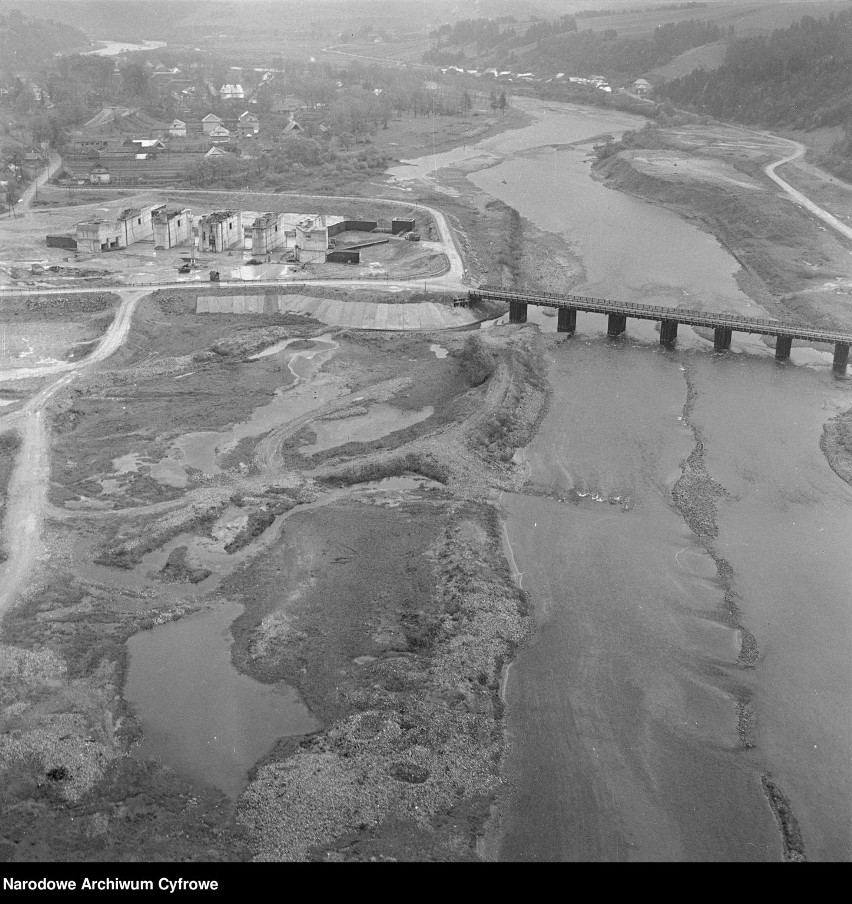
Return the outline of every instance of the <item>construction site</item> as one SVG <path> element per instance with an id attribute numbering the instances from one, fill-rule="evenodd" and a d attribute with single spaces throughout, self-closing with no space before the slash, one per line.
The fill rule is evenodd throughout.
<path id="1" fill-rule="evenodd" d="M 290 202 L 285 196 L 218 193 L 214 195 L 151 191 L 129 195 L 104 190 L 95 203 L 32 207 L 32 216 L 4 223 L 4 236 L 9 251 L 0 267 L 0 284 L 14 287 L 67 286 L 82 278 L 89 285 L 105 284 L 101 280 L 131 284 L 216 280 L 256 281 L 301 278 L 390 279 L 433 278 L 448 272 L 449 264 L 442 238 L 427 210 L 390 202 L 358 202 L 354 211 L 347 211 L 345 202 L 330 204 L 328 198 L 316 199 L 318 206 L 335 212 L 311 211 L 309 198 Z M 59 196 L 58 189 L 42 189 L 42 198 Z"/>

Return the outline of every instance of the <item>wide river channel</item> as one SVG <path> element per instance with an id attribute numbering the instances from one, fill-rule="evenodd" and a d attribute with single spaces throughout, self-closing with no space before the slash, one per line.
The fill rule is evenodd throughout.
<path id="1" fill-rule="evenodd" d="M 779 365 L 761 340 L 735 334 L 730 354 L 716 355 L 709 340 L 682 326 L 676 350 L 661 349 L 652 324 L 630 321 L 626 338 L 607 340 L 604 318 L 579 313 L 577 333 L 571 339 L 542 338 L 554 389 L 549 411 L 523 459 L 530 472 L 526 492 L 503 495 L 508 554 L 535 609 L 536 631 L 509 671 L 505 689 L 511 743 L 505 769 L 506 791 L 484 853 L 502 860 L 776 860 L 800 846 L 809 860 L 849 859 L 852 848 L 852 556 L 852 491 L 829 467 L 819 447 L 823 424 L 852 403 L 849 382 L 834 379 L 826 351 L 795 347 L 792 361 Z M 396 178 L 441 180 L 441 168 L 463 163 L 474 186 L 510 205 L 539 228 L 562 237 L 582 264 L 573 282 L 577 292 L 633 300 L 766 315 L 736 284 L 737 262 L 714 238 L 667 210 L 609 189 L 591 179 L 588 138 L 640 126 L 643 121 L 615 112 L 522 100 L 534 124 L 394 171 Z M 715 535 L 700 543 L 673 502 L 672 490 L 695 449 L 708 481 L 702 512 L 715 521 Z M 543 332 L 553 333 L 556 319 L 529 310 Z"/>

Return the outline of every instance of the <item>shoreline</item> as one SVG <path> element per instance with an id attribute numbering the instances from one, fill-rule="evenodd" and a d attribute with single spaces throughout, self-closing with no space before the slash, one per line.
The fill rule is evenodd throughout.
<path id="1" fill-rule="evenodd" d="M 852 428 L 852 407 L 832 417 L 825 423 L 820 441 L 820 448 L 828 464 L 838 477 L 852 487 L 852 451 L 849 447 L 847 436 Z"/>

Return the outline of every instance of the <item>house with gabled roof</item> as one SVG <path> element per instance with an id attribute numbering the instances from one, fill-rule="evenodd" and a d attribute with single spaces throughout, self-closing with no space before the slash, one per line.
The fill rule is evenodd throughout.
<path id="1" fill-rule="evenodd" d="M 222 125 L 216 125 L 208 134 L 208 139 L 215 144 L 227 143 L 230 139 L 231 132 Z"/>
<path id="2" fill-rule="evenodd" d="M 241 84 L 224 84 L 220 89 L 219 93 L 220 99 L 224 101 L 227 100 L 245 99 L 245 94 Z"/>
<path id="3" fill-rule="evenodd" d="M 237 126 L 237 130 L 240 137 L 245 137 L 257 135 L 260 129 L 259 117 L 253 112 L 246 111 L 239 116 Z"/>
<path id="4" fill-rule="evenodd" d="M 102 184 L 109 184 L 111 180 L 111 176 L 107 167 L 101 164 L 97 164 L 90 170 L 89 179 L 91 185 Z"/>
<path id="5" fill-rule="evenodd" d="M 202 118 L 202 129 L 205 135 L 209 135 L 214 129 L 223 125 L 223 120 L 215 114 L 211 113 Z"/>

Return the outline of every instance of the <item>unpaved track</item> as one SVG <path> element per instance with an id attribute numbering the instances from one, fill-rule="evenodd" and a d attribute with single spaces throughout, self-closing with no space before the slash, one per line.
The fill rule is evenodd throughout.
<path id="1" fill-rule="evenodd" d="M 764 169 L 765 174 L 800 205 L 847 239 L 852 240 L 852 227 L 845 224 L 809 199 L 802 193 L 793 187 L 777 174 L 776 169 L 780 166 L 791 163 L 805 155 L 806 147 L 800 143 L 789 139 L 784 139 L 796 149 L 790 154 L 768 165 Z"/>
<path id="2" fill-rule="evenodd" d="M 21 442 L 10 484 L 0 537 L 4 543 L 8 558 L 0 567 L 0 620 L 21 591 L 25 589 L 35 564 L 41 553 L 41 532 L 47 506 L 47 493 L 50 475 L 50 438 L 45 422 L 45 408 L 56 393 L 75 379 L 78 373 L 112 355 L 125 341 L 136 306 L 148 290 L 121 291 L 122 301 L 115 318 L 96 349 L 88 358 L 73 364 L 61 364 L 30 369 L 29 376 L 48 376 L 59 372 L 59 377 L 32 397 L 20 410 L 0 418 L 0 431 L 15 430 L 20 436 Z M 0 372 L 0 381 L 6 377 Z"/>
<path id="3" fill-rule="evenodd" d="M 14 214 L 10 211 L 5 214 L 5 219 L 16 219 L 25 216 L 28 211 L 35 196 L 38 187 L 45 185 L 51 177 L 55 175 L 62 167 L 62 159 L 56 151 L 52 150 L 49 153 L 49 161 L 47 166 L 28 187 L 15 207 Z"/>

